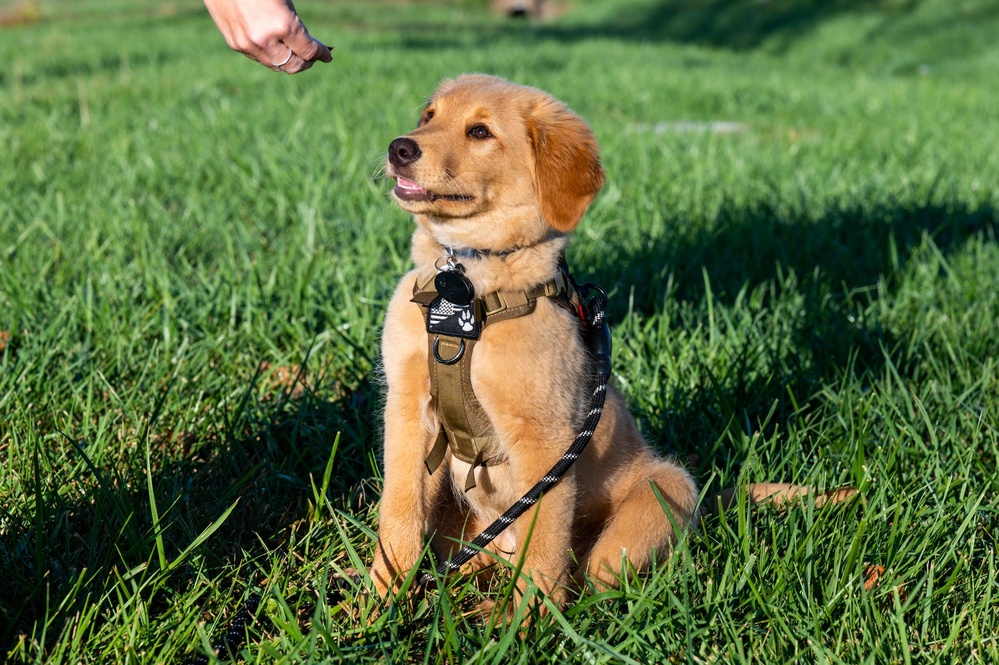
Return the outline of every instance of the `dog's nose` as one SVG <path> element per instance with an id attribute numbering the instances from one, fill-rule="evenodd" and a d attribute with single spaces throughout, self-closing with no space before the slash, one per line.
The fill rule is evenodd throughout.
<path id="1" fill-rule="evenodd" d="M 419 159 L 422 153 L 418 144 L 413 139 L 406 137 L 401 137 L 392 141 L 389 147 L 388 158 L 391 164 L 396 167 L 404 167 L 409 165 Z"/>

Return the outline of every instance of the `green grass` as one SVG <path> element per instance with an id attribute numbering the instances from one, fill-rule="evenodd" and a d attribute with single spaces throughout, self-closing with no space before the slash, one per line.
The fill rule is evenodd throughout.
<path id="1" fill-rule="evenodd" d="M 295 77 L 278 76 L 228 51 L 197 1 L 42 0 L 1 4 L 0 39 L 0 659 L 17 663 L 179 662 L 216 638 L 248 597 L 263 598 L 240 658 L 248 662 L 996 662 L 999 658 L 999 569 L 996 558 L 999 422 L 999 250 L 996 239 L 999 126 L 996 122 L 999 5 L 982 0 L 623 1 L 584 3 L 546 24 L 506 23 L 475 2 L 299 2 L 312 34 L 336 46 L 334 63 Z M 464 582 L 383 608 L 367 594 L 338 605 L 328 577 L 371 558 L 380 485 L 379 329 L 389 293 L 408 264 L 409 220 L 389 202 L 380 169 L 386 145 L 414 125 L 421 103 L 442 77 L 483 70 L 550 90 L 589 120 L 602 143 L 608 184 L 589 212 L 569 252 L 575 274 L 609 288 L 616 376 L 651 443 L 686 462 L 709 494 L 743 482 L 779 481 L 860 487 L 862 499 L 833 508 L 737 508 L 705 520 L 661 566 L 537 621 L 528 631 L 487 627 L 466 613 L 482 595 Z M 741 123 L 732 134 L 697 130 L 712 121 Z M 864 588 L 868 565 L 885 568 L 877 584 Z"/>

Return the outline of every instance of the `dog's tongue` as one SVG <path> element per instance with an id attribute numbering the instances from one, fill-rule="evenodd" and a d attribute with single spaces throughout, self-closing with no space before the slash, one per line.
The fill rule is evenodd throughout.
<path id="1" fill-rule="evenodd" d="M 423 196 L 427 194 L 427 190 L 415 182 L 401 177 L 398 177 L 395 189 L 398 194 L 405 196 Z"/>

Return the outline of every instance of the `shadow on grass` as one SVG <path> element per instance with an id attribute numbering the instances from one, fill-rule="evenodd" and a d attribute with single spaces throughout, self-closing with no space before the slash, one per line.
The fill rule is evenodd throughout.
<path id="1" fill-rule="evenodd" d="M 740 303 L 739 311 L 753 310 L 747 303 L 753 290 L 762 291 L 755 321 L 722 332 L 733 340 L 726 353 L 733 358 L 718 375 L 702 364 L 691 368 L 688 380 L 664 387 L 665 402 L 645 413 L 649 437 L 662 448 L 704 460 L 694 467 L 705 478 L 730 451 L 719 445 L 728 428 L 773 430 L 806 411 L 817 390 L 846 375 L 868 381 L 880 376 L 887 352 L 902 372 L 915 361 L 900 349 L 904 344 L 881 326 L 874 307 L 879 297 L 895 292 L 913 252 L 928 240 L 945 256 L 974 236 L 994 239 L 996 210 L 989 206 L 972 207 L 959 203 L 833 207 L 819 217 L 796 217 L 762 202 L 748 208 L 722 207 L 710 228 L 690 232 L 681 219 L 665 222 L 675 235 L 654 240 L 638 252 L 624 240 L 617 248 L 612 241 L 578 250 L 573 262 L 579 277 L 594 279 L 616 294 L 608 309 L 610 323 L 621 322 L 630 308 L 642 317 L 667 316 L 672 329 L 708 329 L 712 324 L 707 301 L 722 309 Z M 786 304 L 791 298 L 801 298 L 801 307 Z"/>
<path id="2" fill-rule="evenodd" d="M 563 22 L 532 24 L 505 22 L 471 26 L 471 32 L 487 31 L 495 37 L 539 37 L 563 41 L 575 41 L 596 38 L 646 42 L 659 41 L 698 45 L 737 51 L 748 51 L 767 46 L 781 52 L 797 41 L 807 38 L 825 22 L 847 13 L 873 13 L 890 20 L 916 11 L 922 0 L 744 0 L 633 0 L 617 4 L 613 14 L 608 13 L 598 19 L 570 16 Z M 482 34 L 471 35 L 449 31 L 441 33 L 437 24 L 416 22 L 396 26 L 407 48 L 439 48 L 451 43 L 482 39 Z"/>
<path id="3" fill-rule="evenodd" d="M 575 38 L 599 36 L 606 37 L 690 43 L 735 50 L 751 50 L 759 47 L 765 42 L 773 40 L 785 46 L 806 37 L 825 21 L 843 13 L 870 10 L 883 11 L 898 5 L 884 0 L 734 0 L 660 0 L 656 2 L 638 2 L 618 12 L 615 17 L 598 26 L 593 25 L 573 30 L 553 31 L 551 35 Z M 910 9 L 918 5 L 918 0 L 910 0 L 905 6 Z"/>
<path id="4" fill-rule="evenodd" d="M 172 591 L 257 559 L 287 541 L 308 515 L 314 487 L 320 487 L 336 436 L 341 435 L 327 494 L 337 506 L 350 502 L 351 513 L 361 509 L 375 498 L 365 492 L 365 479 L 372 477 L 368 454 L 377 435 L 373 428 L 380 402 L 376 389 L 365 380 L 351 389 L 337 387 L 337 397 L 322 397 L 300 385 L 284 385 L 260 398 L 260 374 L 246 384 L 243 401 L 226 410 L 229 420 L 216 423 L 211 433 L 200 436 L 170 429 L 170 425 L 151 415 L 150 455 L 155 465 L 165 458 L 174 460 L 153 471 L 153 486 L 163 531 L 164 554 L 171 563 L 238 499 L 238 504 L 211 538 L 167 576 L 168 584 L 154 593 L 143 593 L 151 622 L 162 620 L 172 604 Z M 105 620 L 109 607 L 106 594 L 122 591 L 122 577 L 141 586 L 144 568 L 160 570 L 146 476 L 142 443 L 117 478 L 95 469 L 82 481 L 43 474 L 44 460 L 35 459 L 33 516 L 0 512 L 0 560 L 5 564 L 0 580 L 0 654 L 6 655 L 25 637 L 53 643 L 67 623 L 86 605 L 100 604 L 97 622 Z M 86 441 L 72 442 L 77 457 L 87 455 Z M 58 488 L 73 481 L 82 491 L 70 494 Z M 232 580 L 238 589 L 253 581 L 249 579 Z M 311 385 L 323 385 L 323 378 L 310 377 Z"/>
<path id="5" fill-rule="evenodd" d="M 708 275 L 714 297 L 731 304 L 746 284 L 751 288 L 779 277 L 779 268 L 827 285 L 833 294 L 873 285 L 880 279 L 891 282 L 926 235 L 944 252 L 981 232 L 993 230 L 997 211 L 989 206 L 971 208 L 963 203 L 871 205 L 833 205 L 817 216 L 789 212 L 761 200 L 747 207 L 723 204 L 708 227 L 692 230 L 685 219 L 666 219 L 664 226 L 671 231 L 637 251 L 611 238 L 584 255 L 589 270 L 608 287 L 627 292 L 637 286 L 634 308 L 651 314 L 662 306 L 666 285 L 658 278 L 666 268 L 673 276 L 674 288 L 671 297 L 697 302 L 705 296 L 704 272 Z"/>

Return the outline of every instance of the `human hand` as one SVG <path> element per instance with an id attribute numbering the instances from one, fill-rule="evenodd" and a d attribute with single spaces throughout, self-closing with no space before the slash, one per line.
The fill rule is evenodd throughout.
<path id="1" fill-rule="evenodd" d="M 292 0 L 204 0 L 207 9 L 229 46 L 273 70 L 293 74 L 309 69 L 316 61 L 330 62 L 332 58 L 328 47 L 311 37 L 296 12 Z"/>

